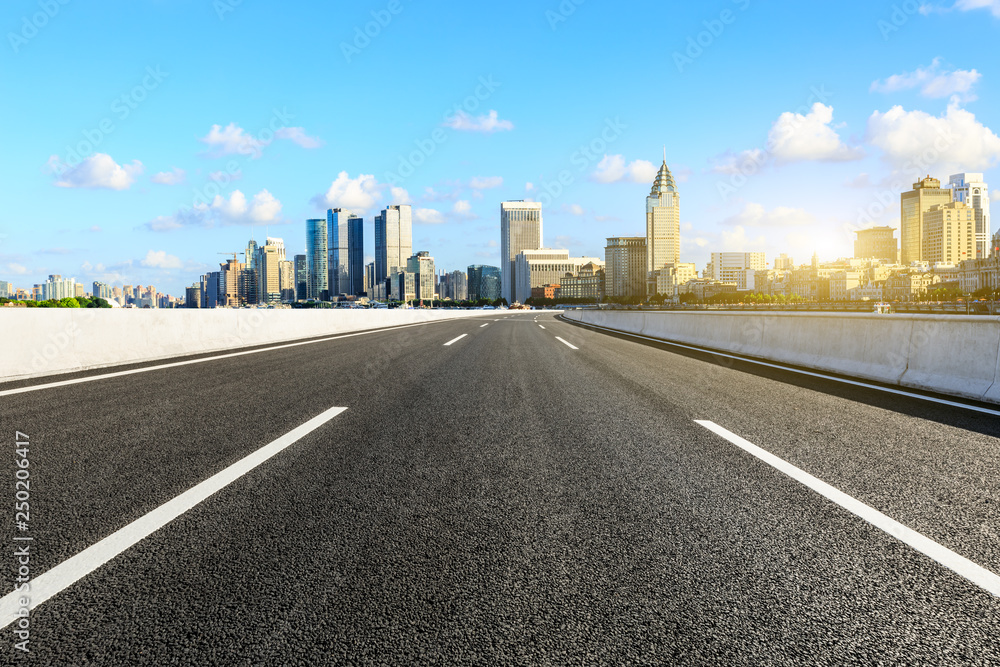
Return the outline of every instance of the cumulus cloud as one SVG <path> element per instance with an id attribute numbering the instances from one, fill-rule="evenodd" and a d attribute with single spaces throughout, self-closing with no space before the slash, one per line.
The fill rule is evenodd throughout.
<path id="1" fill-rule="evenodd" d="M 722 225 L 735 228 L 754 227 L 780 227 L 806 225 L 815 222 L 814 217 L 804 210 L 780 206 L 769 211 L 762 205 L 758 203 L 747 203 L 742 211 L 723 220 Z"/>
<path id="2" fill-rule="evenodd" d="M 513 123 L 507 120 L 499 120 L 497 111 L 491 109 L 488 114 L 474 117 L 459 109 L 453 116 L 445 120 L 444 126 L 455 130 L 490 133 L 501 131 L 509 131 L 514 129 Z"/>
<path id="3" fill-rule="evenodd" d="M 717 156 L 711 160 L 712 164 L 710 171 L 714 173 L 725 174 L 731 174 L 751 172 L 757 169 L 767 161 L 768 157 L 767 153 L 761 149 L 751 149 L 736 153 L 729 151 Z"/>
<path id="4" fill-rule="evenodd" d="M 131 164 L 119 165 L 108 154 L 98 153 L 84 159 L 79 165 L 67 168 L 59 162 L 57 156 L 50 157 L 49 166 L 59 175 L 55 185 L 59 187 L 70 188 L 103 188 L 117 190 L 126 190 L 135 182 L 136 177 L 143 172 L 143 164 L 135 159 Z"/>
<path id="5" fill-rule="evenodd" d="M 235 154 L 250 156 L 255 159 L 261 157 L 263 148 L 270 142 L 263 142 L 256 138 L 234 123 L 230 124 L 224 128 L 217 124 L 213 125 L 207 135 L 198 140 L 208 146 L 205 155 L 215 158 Z"/>
<path id="6" fill-rule="evenodd" d="M 6 263 L 6 273 L 14 275 L 24 275 L 28 273 L 27 267 L 17 263 Z"/>
<path id="7" fill-rule="evenodd" d="M 610 155 L 606 154 L 598 164 L 595 170 L 591 175 L 592 180 L 603 183 L 610 183 L 625 181 L 648 184 L 654 181 L 659 168 L 647 160 L 635 160 L 627 164 L 624 155 Z"/>
<path id="8" fill-rule="evenodd" d="M 161 269 L 177 269 L 182 268 L 183 264 L 179 258 L 175 256 L 167 254 L 166 251 L 159 251 L 149 250 L 145 258 L 140 263 L 143 267 Z"/>
<path id="9" fill-rule="evenodd" d="M 413 211 L 413 221 L 419 224 L 426 224 L 431 225 L 444 223 L 445 219 L 441 212 L 435 209 L 425 208 L 418 208 Z"/>
<path id="10" fill-rule="evenodd" d="M 994 17 L 1000 18 L 1000 0 L 958 0 L 953 8 L 962 11 L 968 11 L 980 9 L 987 9 L 992 13 Z"/>
<path id="11" fill-rule="evenodd" d="M 941 58 L 935 58 L 928 68 L 919 67 L 914 71 L 891 76 L 884 80 L 877 80 L 870 85 L 871 92 L 890 93 L 914 89 L 919 89 L 921 95 L 930 98 L 944 98 L 957 95 L 964 101 L 970 101 L 976 98 L 971 89 L 979 82 L 981 75 L 977 70 L 958 70 L 948 71 L 941 68 Z"/>
<path id="12" fill-rule="evenodd" d="M 228 198 L 217 194 L 211 203 L 199 203 L 192 207 L 187 207 L 170 216 L 160 216 L 145 224 L 145 228 L 152 231 L 165 232 L 187 227 L 213 227 L 219 225 L 265 224 L 280 224 L 284 222 L 281 217 L 282 203 L 265 188 L 253 196 L 252 200 L 248 200 L 245 194 L 238 190 L 233 191 Z"/>
<path id="13" fill-rule="evenodd" d="M 310 149 L 318 148 L 324 145 L 323 141 L 317 137 L 312 137 L 307 135 L 303 127 L 281 127 L 274 132 L 277 139 L 285 139 L 293 142 L 303 148 Z"/>
<path id="14" fill-rule="evenodd" d="M 454 203 L 452 210 L 452 214 L 456 217 L 463 219 L 475 219 L 479 217 L 472 211 L 472 208 L 470 202 L 466 200 L 459 200 Z"/>
<path id="15" fill-rule="evenodd" d="M 793 112 L 784 112 L 773 125 L 768 135 L 768 148 L 778 162 L 817 161 L 846 161 L 859 159 L 865 155 L 861 149 L 848 147 L 840 138 L 832 124 L 833 118 L 833 107 L 818 102 L 813 104 L 811 110 L 805 115 Z"/>
<path id="16" fill-rule="evenodd" d="M 1000 137 L 977 120 L 974 114 L 960 107 L 954 98 L 942 116 L 934 116 L 922 111 L 907 111 L 901 106 L 895 106 L 883 113 L 876 110 L 868 120 L 867 141 L 882 150 L 885 158 L 894 168 L 909 173 L 937 171 L 947 173 L 963 170 L 985 170 L 996 165 L 1000 156 Z"/>
<path id="17" fill-rule="evenodd" d="M 411 198 L 407 190 L 403 188 L 394 186 L 390 188 L 390 194 L 393 204 L 411 204 L 412 202 Z"/>
<path id="18" fill-rule="evenodd" d="M 362 213 L 376 209 L 387 191 L 393 204 L 408 204 L 412 203 L 411 197 L 406 189 L 378 182 L 374 175 L 368 174 L 360 174 L 355 178 L 351 178 L 348 172 L 342 170 L 325 193 L 317 195 L 312 198 L 312 203 L 320 208 L 342 208 Z"/>
<path id="19" fill-rule="evenodd" d="M 471 188 L 479 190 L 496 188 L 502 186 L 503 182 L 503 178 L 499 176 L 495 176 L 493 177 L 475 177 L 471 179 L 469 185 Z"/>
<path id="20" fill-rule="evenodd" d="M 185 170 L 175 167 L 169 172 L 160 172 L 151 177 L 151 181 L 154 183 L 166 185 L 177 185 L 184 182 L 186 175 Z"/>
<path id="21" fill-rule="evenodd" d="M 529 192 L 533 191 L 535 189 L 535 185 L 531 182 L 526 182 L 525 187 L 525 191 Z"/>

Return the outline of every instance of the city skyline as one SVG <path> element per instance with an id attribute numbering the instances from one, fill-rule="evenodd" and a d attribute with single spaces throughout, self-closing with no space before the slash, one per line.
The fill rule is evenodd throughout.
<path id="1" fill-rule="evenodd" d="M 641 195 L 647 193 L 664 143 L 673 177 L 683 192 L 681 260 L 705 266 L 712 251 L 849 257 L 857 228 L 899 224 L 898 194 L 928 174 L 946 183 L 955 172 L 978 172 L 995 185 L 1000 143 L 990 37 L 998 22 L 987 3 L 925 3 L 919 12 L 857 3 L 848 13 L 809 8 L 795 14 L 745 1 L 670 9 L 644 3 L 624 9 L 574 3 L 572 12 L 525 4 L 461 9 L 463 31 L 404 3 L 396 14 L 380 6 L 335 9 L 316 4 L 285 8 L 280 16 L 254 5 L 224 3 L 231 12 L 206 6 L 139 3 L 128 14 L 111 8 L 85 15 L 67 4 L 28 40 L 20 34 L 38 3 L 16 3 L 6 8 L 7 58 L 15 62 L 10 83 L 38 104 L 7 111 L 15 127 L 4 175 L 11 194 L 0 223 L 0 279 L 28 287 L 53 273 L 112 284 L 155 284 L 171 294 L 182 294 L 192 277 L 215 268 L 213 253 L 241 249 L 251 225 L 285 238 L 290 256 L 305 251 L 301 222 L 340 206 L 364 217 L 365 249 L 374 248 L 374 214 L 386 205 L 410 202 L 414 210 L 413 247 L 431 250 L 439 266 L 501 265 L 494 205 L 500 200 L 541 200 L 550 229 L 548 245 L 581 256 L 600 256 L 607 237 L 643 233 Z M 329 55 L 310 58 L 299 49 L 264 61 L 247 45 L 278 28 L 293 24 L 307 32 L 336 24 Z M 329 114 L 327 89 L 352 90 L 367 98 L 390 62 L 406 111 L 387 105 L 341 105 Z M 138 28 L 150 21 L 191 33 L 191 51 L 183 56 Z M 513 25 L 539 46 L 533 59 L 492 57 Z M 630 31 L 630 55 L 600 54 L 584 46 L 604 30 Z M 764 52 L 749 46 L 775 24 L 789 29 L 790 40 Z M 650 94 L 638 61 L 655 63 L 670 92 Z M 608 90 L 598 103 L 582 108 L 579 95 L 595 75 Z M 225 71 L 204 64 L 202 41 L 229 54 Z M 663 40 L 648 17 L 669 11 L 675 29 Z M 69 34 L 93 34 L 93 48 L 69 55 Z M 384 20 L 363 48 L 353 44 L 375 15 Z M 540 74 L 568 58 L 580 65 L 554 78 Z M 961 31 L 961 45 L 950 46 L 934 36 Z M 782 77 L 745 77 L 748 69 L 782 71 Z M 465 49 L 467 60 L 455 68 L 451 48 Z M 127 64 L 111 56 L 124 48 L 135 54 Z M 54 71 L 62 72 L 58 88 L 45 83 Z M 818 58 L 797 58 L 806 43 Z M 97 84 L 86 72 L 103 71 Z"/>

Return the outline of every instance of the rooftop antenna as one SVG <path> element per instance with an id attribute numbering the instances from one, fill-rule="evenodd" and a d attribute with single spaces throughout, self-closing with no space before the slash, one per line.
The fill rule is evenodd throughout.
<path id="1" fill-rule="evenodd" d="M 666 162 L 666 149 L 664 144 L 663 149 L 663 160 L 665 164 Z"/>

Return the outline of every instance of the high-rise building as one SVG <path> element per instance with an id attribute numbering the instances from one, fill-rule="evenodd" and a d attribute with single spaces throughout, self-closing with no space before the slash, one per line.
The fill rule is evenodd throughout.
<path id="1" fill-rule="evenodd" d="M 576 275 L 585 264 L 594 264 L 603 269 L 604 262 L 598 258 L 584 257 L 569 257 L 569 250 L 561 249 L 545 249 L 525 250 L 518 254 L 515 265 L 515 273 L 516 293 L 532 295 L 532 288 L 540 287 L 547 284 L 553 285 L 558 284 L 567 273 Z"/>
<path id="2" fill-rule="evenodd" d="M 975 209 L 962 202 L 953 202 L 948 204 L 934 206 L 924 214 L 924 225 L 922 255 L 922 260 L 932 264 L 936 263 L 955 264 L 973 258 L 976 252 L 977 235 L 976 230 L 977 221 Z"/>
<path id="3" fill-rule="evenodd" d="M 450 299 L 456 301 L 465 301 L 468 299 L 467 278 L 466 273 L 458 271 L 448 273 L 442 272 L 439 278 L 438 285 L 438 290 L 439 298 L 444 299 Z"/>
<path id="4" fill-rule="evenodd" d="M 542 247 L 543 225 L 541 203 L 516 200 L 501 203 L 501 297 L 511 304 L 517 302 L 523 303 L 530 295 L 530 290 L 525 293 L 519 291 L 516 279 L 516 258 L 524 250 L 536 250 Z"/>
<path id="5" fill-rule="evenodd" d="M 296 301 L 295 293 L 296 294 L 294 262 L 286 259 L 279 262 L 279 286 L 282 303 L 288 303 Z"/>
<path id="6" fill-rule="evenodd" d="M 425 251 L 421 251 L 408 258 L 406 271 L 415 275 L 414 293 L 417 300 L 433 300 L 435 296 L 435 267 L 434 258 Z"/>
<path id="7" fill-rule="evenodd" d="M 954 201 L 964 203 L 974 210 L 976 229 L 976 252 L 975 259 L 984 259 L 989 257 L 992 253 L 989 188 L 985 182 L 982 173 L 962 173 L 951 175 L 949 183 L 952 189 Z"/>
<path id="8" fill-rule="evenodd" d="M 497 267 L 484 265 L 470 265 L 467 270 L 467 282 L 468 300 L 474 302 L 483 299 L 494 301 L 501 297 L 501 269 Z"/>
<path id="9" fill-rule="evenodd" d="M 407 260 L 412 254 L 412 209 L 410 205 L 392 205 L 385 208 L 375 219 L 375 280 L 383 282 L 394 273 L 405 270 Z"/>
<path id="10" fill-rule="evenodd" d="M 6 281 L 0 281 L 0 298 L 11 298 L 14 292 L 13 287 L 11 283 Z"/>
<path id="11" fill-rule="evenodd" d="M 908 266 L 913 262 L 923 261 L 922 255 L 924 227 L 924 216 L 934 205 L 943 205 L 952 202 L 952 190 L 940 188 L 940 180 L 928 176 L 913 185 L 913 190 L 901 193 L 901 263 Z"/>
<path id="12" fill-rule="evenodd" d="M 314 300 L 329 300 L 328 271 L 328 258 L 327 221 L 323 219 L 310 219 L 306 221 L 307 261 L 308 278 L 307 283 L 307 298 Z"/>
<path id="13" fill-rule="evenodd" d="M 93 298 L 101 298 L 107 300 L 112 300 L 112 295 L 111 288 L 105 283 L 97 281 L 94 281 L 92 294 Z"/>
<path id="14" fill-rule="evenodd" d="M 781 253 L 774 261 L 774 269 L 777 271 L 792 270 L 794 267 L 794 260 L 785 253 Z"/>
<path id="15" fill-rule="evenodd" d="M 647 293 L 647 237 L 609 237 L 605 250 L 605 293 L 608 297 L 623 298 L 644 297 Z"/>
<path id="16" fill-rule="evenodd" d="M 711 260 L 703 276 L 704 278 L 730 284 L 735 284 L 738 290 L 753 289 L 753 275 L 756 271 L 766 269 L 765 253 L 761 252 L 740 253 L 736 252 L 712 252 Z M 749 271 L 751 276 L 749 285 L 747 277 Z"/>
<path id="17" fill-rule="evenodd" d="M 264 246 L 258 247 L 256 260 L 257 274 L 258 303 L 265 304 L 275 304 L 281 302 L 280 270 L 280 263 L 285 261 L 284 243 L 282 239 L 268 237 Z"/>
<path id="18" fill-rule="evenodd" d="M 308 297 L 308 273 L 307 256 L 303 254 L 294 255 L 294 273 L 295 295 L 295 300 L 300 301 L 305 301 Z"/>
<path id="19" fill-rule="evenodd" d="M 894 235 L 895 229 L 888 226 L 878 226 L 856 231 L 857 237 L 854 246 L 854 258 L 859 259 L 877 259 L 889 264 L 897 264 L 899 254 L 897 241 Z"/>
<path id="20" fill-rule="evenodd" d="M 646 228 L 647 272 L 651 274 L 668 265 L 677 265 L 680 261 L 680 230 L 679 195 L 673 178 L 668 167 L 664 155 L 664 160 L 655 179 L 649 196 L 646 201 Z"/>
<path id="21" fill-rule="evenodd" d="M 41 300 L 59 300 L 76 296 L 76 282 L 74 278 L 63 279 L 61 275 L 54 274 L 49 276 L 47 281 L 40 285 L 41 289 Z"/>
<path id="22" fill-rule="evenodd" d="M 199 284 L 194 284 L 186 289 L 185 302 L 186 308 L 201 308 L 201 288 Z"/>
<path id="23" fill-rule="evenodd" d="M 372 262 L 364 265 L 364 272 L 363 291 L 364 295 L 371 299 L 374 298 L 375 274 L 375 266 L 374 262 Z"/>
<path id="24" fill-rule="evenodd" d="M 363 275 L 361 275 L 363 259 L 363 219 L 343 209 L 328 209 L 327 215 L 329 252 L 329 283 L 331 295 L 358 295 L 362 290 Z"/>

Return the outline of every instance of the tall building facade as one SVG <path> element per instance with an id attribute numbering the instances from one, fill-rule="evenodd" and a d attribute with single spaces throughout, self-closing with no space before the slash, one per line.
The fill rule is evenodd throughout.
<path id="1" fill-rule="evenodd" d="M 275 304 L 281 302 L 280 270 L 280 263 L 286 260 L 283 239 L 268 237 L 264 246 L 258 247 L 256 255 L 257 291 L 257 304 Z"/>
<path id="2" fill-rule="evenodd" d="M 942 187 L 939 180 L 928 176 L 913 185 L 913 190 L 901 193 L 901 263 L 908 266 L 913 262 L 922 261 L 924 222 L 924 216 L 934 206 L 952 203 L 952 190 Z"/>
<path id="3" fill-rule="evenodd" d="M 306 221 L 307 267 L 308 274 L 307 283 L 307 299 L 320 300 L 329 300 L 329 286 L 327 224 L 326 219 L 310 219 Z"/>
<path id="4" fill-rule="evenodd" d="M 975 209 L 961 202 L 953 202 L 948 204 L 934 206 L 924 216 L 924 225 L 922 255 L 922 260 L 932 264 L 937 263 L 954 264 L 971 259 L 975 259 L 977 240 L 977 222 Z"/>
<path id="5" fill-rule="evenodd" d="M 747 279 L 748 272 L 752 274 L 759 270 L 764 270 L 766 266 L 765 253 L 761 252 L 740 253 L 730 252 L 712 252 L 711 260 L 704 274 L 703 278 L 736 285 L 738 290 L 753 289 L 753 278 Z"/>
<path id="6" fill-rule="evenodd" d="M 680 198 L 673 178 L 664 158 L 646 202 L 646 224 L 647 272 L 651 274 L 669 265 L 677 265 L 680 261 Z"/>
<path id="7" fill-rule="evenodd" d="M 421 300 L 434 300 L 436 279 L 434 258 L 425 251 L 420 251 L 407 259 L 406 272 L 414 274 L 415 278 L 414 288 L 415 298 Z"/>
<path id="8" fill-rule="evenodd" d="M 405 270 L 407 260 L 412 254 L 412 207 L 408 205 L 394 205 L 386 207 L 375 219 L 375 282 L 385 282 L 393 273 Z"/>
<path id="9" fill-rule="evenodd" d="M 486 299 L 494 301 L 502 297 L 501 276 L 502 272 L 499 267 L 484 265 L 470 265 L 467 270 L 467 282 L 468 300 L 475 301 Z"/>
<path id="10" fill-rule="evenodd" d="M 605 250 L 605 293 L 608 297 L 623 298 L 644 297 L 647 293 L 647 237 L 609 237 Z"/>
<path id="11" fill-rule="evenodd" d="M 517 255 L 515 269 L 516 293 L 532 295 L 532 289 L 546 285 L 557 285 L 567 273 L 574 275 L 578 274 L 584 265 L 591 264 L 603 268 L 604 262 L 598 258 L 584 257 L 569 257 L 569 250 L 561 249 L 524 250 Z"/>
<path id="12" fill-rule="evenodd" d="M 363 273 L 363 219 L 343 209 L 328 209 L 327 215 L 328 231 L 328 259 L 329 275 L 328 282 L 331 295 L 359 295 L 362 291 Z"/>
<path id="13" fill-rule="evenodd" d="M 294 270 L 295 300 L 302 301 L 308 299 L 308 271 L 307 256 L 303 254 L 294 255 Z"/>
<path id="14" fill-rule="evenodd" d="M 953 195 L 953 201 L 963 203 L 973 209 L 976 223 L 976 254 L 975 259 L 986 259 L 992 254 L 991 250 L 993 246 L 991 239 L 990 203 L 989 190 L 982 173 L 962 173 L 952 175 L 949 182 Z"/>
<path id="15" fill-rule="evenodd" d="M 897 264 L 899 257 L 898 243 L 894 235 L 895 229 L 888 226 L 877 226 L 855 232 L 857 236 L 854 246 L 854 258 L 859 259 L 877 259 L 889 264 Z M 775 269 L 779 268 L 776 261 Z"/>
<path id="16" fill-rule="evenodd" d="M 515 302 L 523 302 L 531 296 L 530 290 L 526 293 L 519 291 L 516 282 L 516 258 L 524 250 L 536 250 L 542 247 L 543 224 L 542 219 L 542 206 L 540 202 L 508 201 L 501 204 L 501 297 L 511 304 Z"/>

